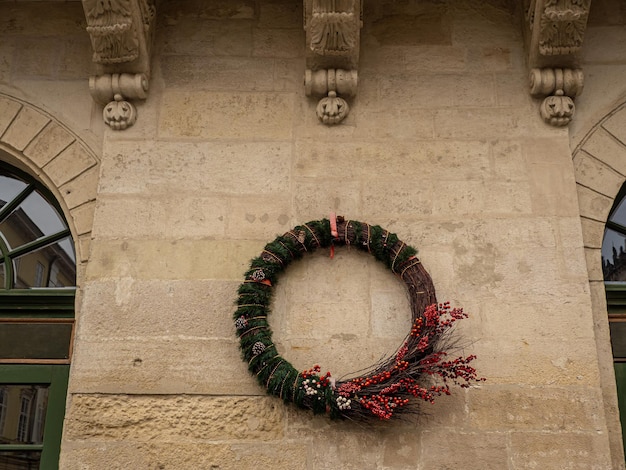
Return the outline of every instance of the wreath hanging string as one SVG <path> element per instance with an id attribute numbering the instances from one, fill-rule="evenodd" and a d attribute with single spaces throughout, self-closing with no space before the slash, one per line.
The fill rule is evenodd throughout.
<path id="1" fill-rule="evenodd" d="M 329 413 L 331 418 L 362 418 L 377 417 L 384 420 L 403 413 L 416 412 L 419 401 L 433 402 L 437 396 L 450 394 L 450 383 L 468 388 L 472 382 L 486 380 L 477 377 L 476 371 L 470 364 L 476 357 L 472 355 L 448 360 L 446 350 L 449 346 L 449 331 L 456 321 L 468 316 L 462 309 L 452 309 L 448 303 L 438 304 L 432 279 L 417 257 L 417 250 L 398 239 L 396 235 L 378 226 L 331 216 L 331 220 L 326 219 L 308 222 L 295 228 L 267 244 L 259 257 L 253 259 L 238 292 L 237 308 L 234 318 L 243 358 L 247 363 L 250 371 L 269 394 L 277 396 L 302 408 L 311 409 L 316 413 Z M 272 333 L 268 320 L 272 295 L 280 273 L 292 262 L 319 248 L 330 248 L 333 256 L 335 246 L 348 245 L 370 253 L 403 281 L 408 291 L 413 324 L 410 331 L 402 344 L 394 354 L 374 365 L 361 375 L 336 382 L 329 372 L 322 375 L 318 365 L 306 371 L 298 371 L 278 353 L 272 339 Z"/>

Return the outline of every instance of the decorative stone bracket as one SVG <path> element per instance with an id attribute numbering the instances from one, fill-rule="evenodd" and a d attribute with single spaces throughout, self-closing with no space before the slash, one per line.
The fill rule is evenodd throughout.
<path id="1" fill-rule="evenodd" d="M 346 96 L 355 96 L 357 87 L 357 71 L 359 58 L 360 32 L 362 25 L 362 0 L 304 0 L 304 26 L 306 33 L 306 63 L 305 86 L 306 95 L 324 95 L 318 104 L 316 111 L 319 119 L 326 125 L 339 124 L 349 113 L 348 103 L 339 94 Z"/>
<path id="2" fill-rule="evenodd" d="M 95 102 L 104 105 L 103 116 L 104 122 L 115 130 L 125 129 L 135 123 L 137 115 L 135 107 L 126 99 L 146 99 L 150 74 L 150 52 L 154 27 L 155 12 L 154 0 L 81 0 L 87 21 L 87 31 L 90 35 L 93 51 L 92 61 L 96 64 L 96 75 L 90 78 L 90 91 Z"/>
<path id="3" fill-rule="evenodd" d="M 573 99 L 582 93 L 583 85 L 583 72 L 579 67 L 580 55 L 589 14 L 591 0 L 524 0 L 526 23 L 524 29 L 529 56 L 528 60 L 530 68 L 530 91 L 532 96 L 546 96 L 540 107 L 540 114 L 547 123 L 556 126 L 565 126 L 570 122 L 574 114 L 575 108 Z"/>

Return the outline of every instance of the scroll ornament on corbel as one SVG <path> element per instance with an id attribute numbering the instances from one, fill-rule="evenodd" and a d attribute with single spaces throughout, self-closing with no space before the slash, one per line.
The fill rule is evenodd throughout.
<path id="1" fill-rule="evenodd" d="M 147 97 L 148 85 L 148 80 L 144 74 L 108 74 L 90 78 L 89 86 L 93 99 L 98 103 L 104 105 L 103 114 L 103 120 L 112 130 L 123 130 L 133 125 L 137 118 L 137 112 L 135 106 L 126 99 L 144 99 Z"/>
<path id="2" fill-rule="evenodd" d="M 307 96 L 322 96 L 315 110 L 321 122 L 328 125 L 338 124 L 348 115 L 350 107 L 344 97 L 355 96 L 357 88 L 357 70 L 358 65 L 362 5 L 361 0 L 305 0 L 305 25 L 307 46 L 306 59 L 305 90 Z"/>
<path id="3" fill-rule="evenodd" d="M 545 96 L 540 108 L 540 114 L 546 123 L 559 127 L 568 125 L 572 119 L 575 111 L 574 98 L 582 93 L 584 79 L 582 70 L 578 69 L 544 68 L 542 69 L 532 69 L 530 73 L 530 91 L 532 96 L 537 97 Z"/>

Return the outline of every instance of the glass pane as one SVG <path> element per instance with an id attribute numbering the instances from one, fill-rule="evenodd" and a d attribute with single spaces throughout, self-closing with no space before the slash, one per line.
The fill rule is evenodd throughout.
<path id="1" fill-rule="evenodd" d="M 19 289 L 43 287 L 47 288 L 76 286 L 76 269 L 75 256 L 71 239 L 68 237 L 58 242 L 14 259 L 15 283 L 14 287 Z"/>
<path id="2" fill-rule="evenodd" d="M 6 452 L 0 451 L 0 470 L 40 470 L 41 451 L 12 451 Z"/>
<path id="3" fill-rule="evenodd" d="M 626 322 L 614 321 L 609 322 L 610 329 L 611 341 L 612 345 L 613 353 L 614 358 L 622 359 L 626 359 Z"/>
<path id="4" fill-rule="evenodd" d="M 11 176 L 9 176 L 9 173 L 4 170 L 0 169 L 0 209 L 7 203 L 13 200 L 27 185 L 27 184 L 20 180 L 18 180 Z"/>
<path id="5" fill-rule="evenodd" d="M 64 222 L 53 207 L 37 192 L 32 192 L 0 225 L 0 230 L 11 249 L 13 249 L 40 238 L 60 232 L 66 228 Z"/>
<path id="6" fill-rule="evenodd" d="M 0 444 L 43 444 L 43 438 L 48 399 L 49 385 L 17 384 L 0 386 L 0 396 L 3 400 L 0 404 L 0 423 L 2 427 L 0 431 Z"/>
<path id="7" fill-rule="evenodd" d="M 5 270 L 4 263 L 0 262 L 0 289 L 4 289 L 5 287 L 5 278 L 6 280 L 5 274 Z"/>
<path id="8" fill-rule="evenodd" d="M 53 323 L 35 322 L 14 322 L 0 322 L 0 360 L 5 359 L 69 359 L 70 344 L 73 326 L 72 322 L 65 323 L 57 322 Z"/>
<path id="9" fill-rule="evenodd" d="M 626 281 L 626 236 L 610 229 L 606 228 L 602 248 L 602 260 L 604 279 L 606 281 Z"/>
<path id="10" fill-rule="evenodd" d="M 610 216 L 609 220 L 617 223 L 621 225 L 626 226 L 626 198 L 624 198 L 619 204 L 618 206 Z"/>

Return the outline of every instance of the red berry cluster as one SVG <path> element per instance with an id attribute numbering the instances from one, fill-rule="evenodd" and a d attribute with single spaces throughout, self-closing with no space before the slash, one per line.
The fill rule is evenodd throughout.
<path id="1" fill-rule="evenodd" d="M 319 376 L 321 371 L 321 367 L 317 364 L 310 369 L 304 371 L 299 374 L 304 379 L 310 378 L 314 378 L 318 381 L 321 386 L 325 387 L 330 385 L 331 374 L 328 370 L 325 375 Z"/>

